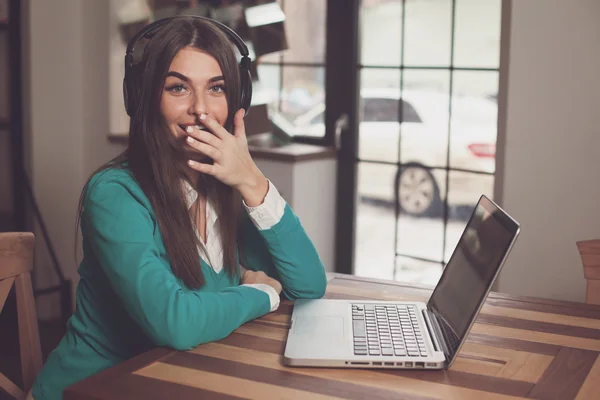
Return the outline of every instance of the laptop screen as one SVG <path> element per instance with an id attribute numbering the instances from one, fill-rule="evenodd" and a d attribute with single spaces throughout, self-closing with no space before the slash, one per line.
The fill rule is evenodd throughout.
<path id="1" fill-rule="evenodd" d="M 486 197 L 482 196 L 473 212 L 441 277 L 428 303 L 428 308 L 435 316 L 444 336 L 447 347 L 447 361 L 451 363 L 459 349 L 460 345 L 467 333 L 497 274 L 519 231 L 519 225 L 509 216 Z"/>

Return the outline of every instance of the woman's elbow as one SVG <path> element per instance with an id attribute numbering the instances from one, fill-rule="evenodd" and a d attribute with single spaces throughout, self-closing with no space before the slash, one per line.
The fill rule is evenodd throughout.
<path id="1" fill-rule="evenodd" d="M 191 338 L 186 336 L 190 335 L 175 335 L 171 337 L 166 346 L 175 350 L 180 351 L 187 351 L 192 349 L 196 347 L 199 343 Z"/>
<path id="2" fill-rule="evenodd" d="M 180 351 L 187 351 L 191 350 L 197 346 L 195 344 L 194 346 L 191 342 L 179 341 L 173 341 L 171 346 L 167 346 L 175 350 Z"/>
<path id="3" fill-rule="evenodd" d="M 286 295 L 290 300 L 307 299 L 315 299 L 322 298 L 326 292 L 327 284 L 327 279 L 324 273 L 323 276 L 316 279 L 311 283 L 303 287 L 290 290 L 287 291 Z"/>
<path id="4" fill-rule="evenodd" d="M 327 287 L 327 278 L 324 272 L 322 276 L 315 283 L 312 288 L 312 290 L 309 297 L 308 298 L 316 299 L 321 298 L 323 297 L 326 291 Z"/>
<path id="5" fill-rule="evenodd" d="M 152 333 L 152 337 L 153 341 L 156 346 L 171 348 L 180 351 L 186 351 L 195 348 L 199 343 L 197 338 L 192 337 L 192 335 L 188 334 L 186 329 L 165 329 L 161 331 L 156 331 Z"/>
<path id="6" fill-rule="evenodd" d="M 321 263 L 321 267 L 313 285 L 312 284 L 312 289 L 310 298 L 314 299 L 321 298 L 325 295 L 326 290 L 328 281 L 324 266 Z"/>

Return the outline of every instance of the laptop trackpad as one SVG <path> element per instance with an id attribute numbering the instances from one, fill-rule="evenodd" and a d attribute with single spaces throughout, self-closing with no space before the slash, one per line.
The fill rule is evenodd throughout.
<path id="1" fill-rule="evenodd" d="M 334 339 L 343 337 L 344 331 L 344 318 L 339 316 L 300 316 L 294 319 L 293 330 L 295 335 L 309 335 L 313 336 L 317 335 L 321 338 L 330 338 Z"/>
<path id="2" fill-rule="evenodd" d="M 284 356 L 292 362 L 303 363 L 309 360 L 340 359 L 345 360 L 349 354 L 353 354 L 352 345 L 352 320 L 347 318 L 352 318 L 349 304 L 328 300 L 306 301 L 298 300 L 294 307 L 293 322 L 289 333 Z"/>

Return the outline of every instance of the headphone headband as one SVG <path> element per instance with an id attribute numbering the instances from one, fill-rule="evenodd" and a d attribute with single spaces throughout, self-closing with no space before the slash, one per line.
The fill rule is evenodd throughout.
<path id="1" fill-rule="evenodd" d="M 128 44 L 126 51 L 126 55 L 133 54 L 138 41 L 143 38 L 150 38 L 165 24 L 175 19 L 186 18 L 190 18 L 208 21 L 218 26 L 234 43 L 243 57 L 249 57 L 249 51 L 245 43 L 238 34 L 226 25 L 218 21 L 205 17 L 193 15 L 181 15 L 160 19 L 155 21 L 146 26 L 132 38 Z"/>

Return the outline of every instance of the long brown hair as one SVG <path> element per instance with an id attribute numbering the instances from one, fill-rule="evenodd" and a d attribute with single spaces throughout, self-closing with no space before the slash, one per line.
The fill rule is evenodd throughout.
<path id="1" fill-rule="evenodd" d="M 145 45 L 141 61 L 135 66 L 140 101 L 130 122 L 128 147 L 123 153 L 98 169 L 92 175 L 109 168 L 129 168 L 151 204 L 156 215 L 165 247 L 171 264 L 172 272 L 191 289 L 201 288 L 206 282 L 200 266 L 197 236 L 187 208 L 181 180 L 186 178 L 182 146 L 177 142 L 167 126 L 160 109 L 161 97 L 167 72 L 175 55 L 184 47 L 194 47 L 214 57 L 222 70 L 225 82 L 225 93 L 228 105 L 228 117 L 224 127 L 232 133 L 234 113 L 240 108 L 240 83 L 239 68 L 231 43 L 223 32 L 211 22 L 183 16 L 167 23 Z M 191 183 L 197 190 L 210 195 L 215 204 L 219 219 L 219 227 L 223 248 L 223 265 L 229 276 L 233 277 L 237 272 L 237 253 L 238 231 L 242 209 L 240 193 L 209 175 L 203 175 L 199 181 Z M 77 219 L 77 226 L 83 211 L 83 201 L 90 181 L 88 180 L 80 197 Z"/>

